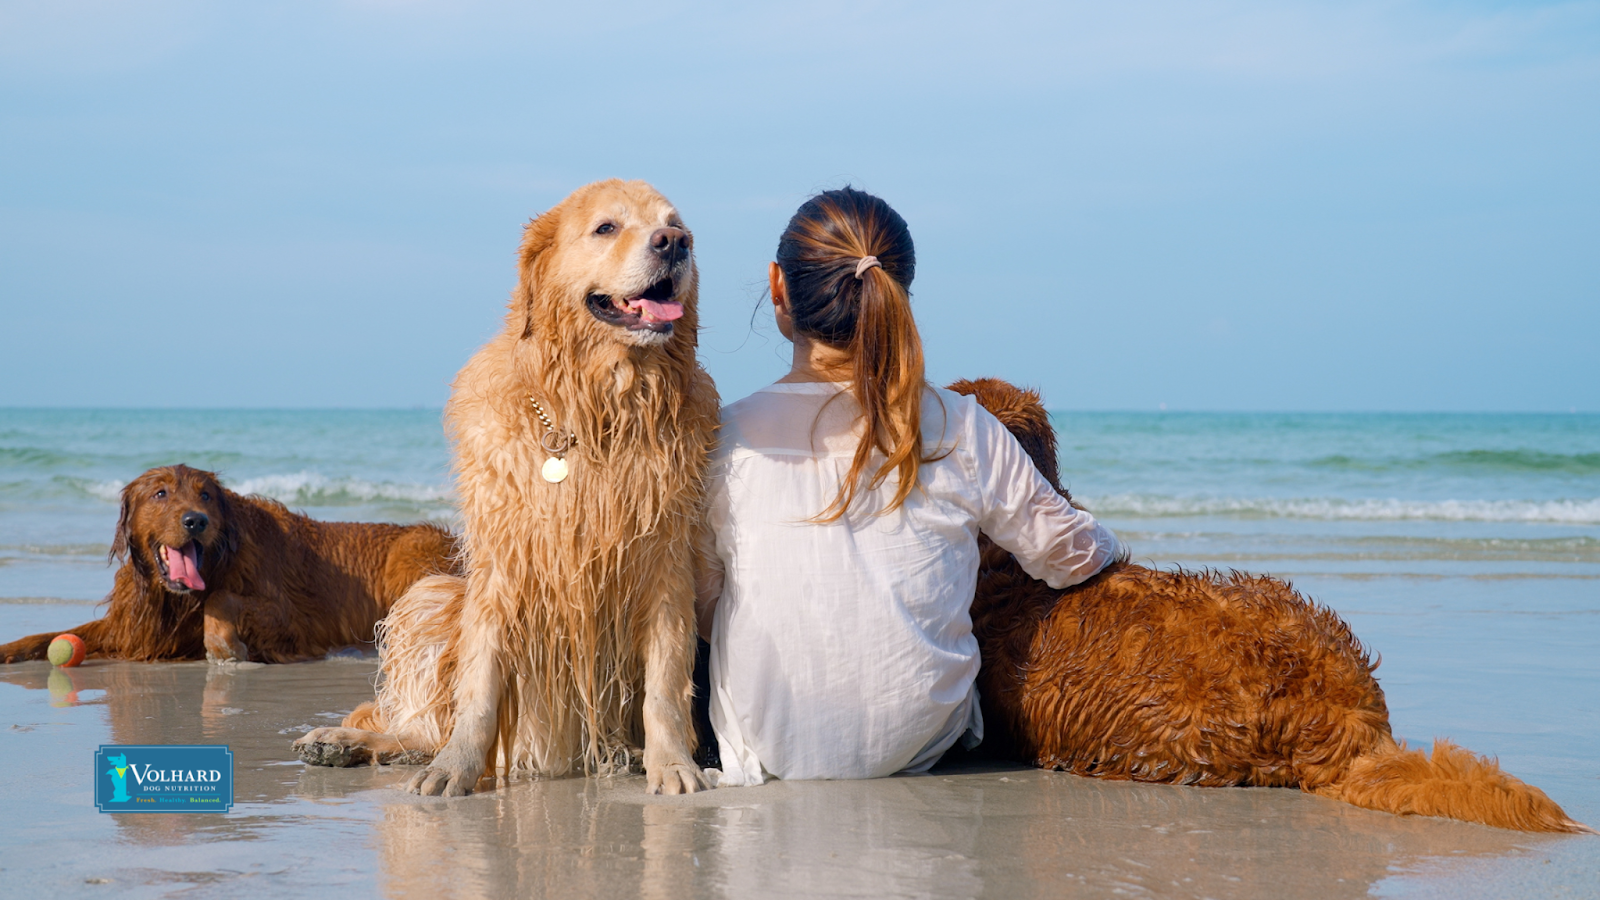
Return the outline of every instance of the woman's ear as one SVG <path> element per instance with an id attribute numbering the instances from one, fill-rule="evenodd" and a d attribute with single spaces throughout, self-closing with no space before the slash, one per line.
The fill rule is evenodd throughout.
<path id="1" fill-rule="evenodd" d="M 786 294 L 786 285 L 781 267 L 773 260 L 769 265 L 769 287 L 772 300 L 775 306 L 786 305 L 787 301 Z"/>
<path id="2" fill-rule="evenodd" d="M 787 339 L 793 340 L 793 323 L 789 308 L 785 278 L 781 268 L 775 261 L 769 263 L 769 290 L 774 309 L 775 316 L 780 333 Z"/>

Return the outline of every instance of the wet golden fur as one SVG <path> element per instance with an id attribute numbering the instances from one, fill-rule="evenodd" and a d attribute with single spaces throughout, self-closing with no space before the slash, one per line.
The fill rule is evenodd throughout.
<path id="1" fill-rule="evenodd" d="M 1441 816 L 1525 831 L 1586 832 L 1541 791 L 1501 771 L 1495 763 L 1441 740 L 1430 756 L 1395 742 L 1373 660 L 1341 619 L 1274 578 L 1237 573 L 1161 571 L 1118 561 L 1084 584 L 1059 591 L 1029 577 L 1010 555 L 985 539 L 972 617 L 983 660 L 978 682 L 989 744 L 995 752 L 1035 765 L 1103 778 L 1202 785 L 1292 786 L 1364 807 L 1400 814 Z M 950 389 L 974 396 L 1014 433 L 1058 491 L 1055 438 L 1039 396 L 994 379 L 956 382 Z"/>
<path id="2" fill-rule="evenodd" d="M 70 630 L 84 640 L 89 656 L 151 661 L 202 658 L 286 662 L 322 657 L 332 650 L 374 642 L 374 627 L 405 590 L 421 576 L 455 571 L 453 537 L 434 525 L 318 522 L 263 497 L 240 495 L 221 486 L 215 474 L 181 465 L 150 469 L 124 487 L 111 557 L 120 561 L 104 617 Z M 161 546 L 179 547 L 192 542 L 201 548 L 202 591 L 169 580 L 158 561 Z M 55 631 L 0 645 L 0 662 L 43 659 Z M 196 533 L 186 530 L 181 520 L 185 515 L 203 515 L 206 525 Z"/>
<path id="3" fill-rule="evenodd" d="M 702 787 L 688 726 L 694 641 L 691 537 L 704 492 L 703 477 L 719 414 L 715 386 L 695 361 L 697 275 L 690 255 L 674 270 L 675 295 L 685 310 L 668 335 L 644 334 L 602 321 L 584 304 L 595 295 L 631 297 L 663 276 L 646 245 L 662 229 L 683 229 L 674 208 L 647 184 L 610 181 L 584 187 L 528 225 L 522 245 L 518 281 L 502 333 L 477 353 L 456 378 L 446 415 L 464 523 L 466 577 L 424 579 L 400 602 L 382 629 L 383 675 L 376 701 L 354 712 L 340 729 L 321 729 L 296 742 L 303 759 L 330 765 L 438 755 L 410 787 L 424 793 L 465 794 L 486 768 L 548 776 L 623 771 L 642 753 L 650 789 L 675 793 Z M 569 478 L 556 485 L 541 478 L 543 427 L 528 398 L 535 397 L 556 425 L 576 433 Z M 606 221 L 617 226 L 601 240 L 596 227 Z"/>

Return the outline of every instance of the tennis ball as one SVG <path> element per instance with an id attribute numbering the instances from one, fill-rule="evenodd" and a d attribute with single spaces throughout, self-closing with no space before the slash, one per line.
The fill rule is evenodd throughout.
<path id="1" fill-rule="evenodd" d="M 48 647 L 47 655 L 50 662 L 55 665 L 63 667 L 75 667 L 82 663 L 86 655 L 86 646 L 80 638 L 73 634 L 68 633 L 57 636 Z"/>

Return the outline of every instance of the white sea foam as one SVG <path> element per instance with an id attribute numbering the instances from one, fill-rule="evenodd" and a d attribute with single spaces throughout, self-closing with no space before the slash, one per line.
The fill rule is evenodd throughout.
<path id="1" fill-rule="evenodd" d="M 124 485 L 120 482 L 112 481 L 82 481 L 77 483 L 78 487 L 95 498 L 111 502 L 117 502 L 120 498 L 120 493 Z"/>
<path id="2" fill-rule="evenodd" d="M 356 478 L 329 478 L 315 472 L 303 471 L 298 473 L 269 475 L 245 479 L 229 486 L 238 493 L 263 495 L 291 505 L 332 506 L 385 501 L 429 505 L 441 505 L 453 502 L 454 492 L 446 485 L 372 481 Z"/>
<path id="3" fill-rule="evenodd" d="M 1445 500 L 1433 501 L 1390 499 L 1349 500 L 1326 498 L 1289 498 L 1184 497 L 1138 494 L 1117 494 L 1100 497 L 1079 496 L 1079 501 L 1098 515 L 1139 517 L 1232 516 L 1243 518 L 1288 518 L 1334 520 L 1418 520 L 1600 524 L 1600 498 L 1537 501 L 1523 500 Z"/>
<path id="4" fill-rule="evenodd" d="M 449 505 L 454 502 L 454 491 L 447 485 L 372 481 L 356 478 L 330 478 L 311 470 L 295 473 L 265 475 L 225 484 L 237 493 L 262 495 L 292 506 L 339 506 L 384 502 L 433 507 Z M 115 481 L 79 482 L 81 489 L 95 498 L 111 502 L 118 501 L 123 484 Z"/>
<path id="5" fill-rule="evenodd" d="M 1600 499 L 1524 500 L 1449 500 L 1219 497 L 1122 493 L 1102 496 L 1077 495 L 1077 499 L 1098 515 L 1138 517 L 1226 516 L 1245 518 L 1278 518 L 1379 521 L 1413 520 L 1600 524 Z M 427 507 L 450 506 L 456 499 L 449 485 L 375 481 L 353 478 L 329 478 L 314 471 L 253 477 L 228 485 L 239 493 L 265 495 L 291 506 L 339 506 L 386 502 Z M 123 485 L 112 481 L 80 483 L 82 489 L 100 499 L 115 502 Z"/>

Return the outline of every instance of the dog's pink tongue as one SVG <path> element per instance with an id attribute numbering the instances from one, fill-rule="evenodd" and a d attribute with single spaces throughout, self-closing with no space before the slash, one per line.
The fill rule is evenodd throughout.
<path id="1" fill-rule="evenodd" d="M 683 316 L 684 312 L 682 303 L 677 301 L 660 302 L 642 298 L 629 302 L 630 309 L 636 309 L 642 305 L 649 318 L 658 321 L 673 321 Z"/>
<path id="2" fill-rule="evenodd" d="M 190 542 L 181 550 L 168 547 L 164 547 L 168 569 L 172 579 L 192 590 L 204 590 L 206 585 L 198 570 L 198 551 L 194 543 Z"/>

